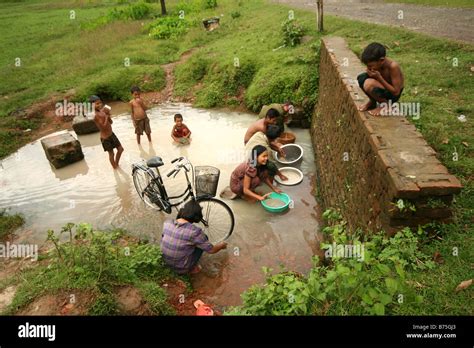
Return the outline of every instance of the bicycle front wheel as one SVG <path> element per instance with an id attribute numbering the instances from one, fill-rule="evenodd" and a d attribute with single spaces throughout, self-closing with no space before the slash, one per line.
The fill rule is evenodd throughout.
<path id="1" fill-rule="evenodd" d="M 139 196 L 147 206 L 156 210 L 163 210 L 163 208 L 159 201 L 157 192 L 158 192 L 156 185 L 153 180 L 153 176 L 147 171 L 140 168 L 134 168 L 132 175 L 134 184 L 137 192 Z"/>
<path id="2" fill-rule="evenodd" d="M 210 242 L 213 244 L 223 241 L 229 238 L 233 231 L 235 222 L 234 215 L 230 207 L 222 201 L 214 198 L 198 198 L 197 201 L 202 208 L 203 220 L 198 225 L 205 233 L 208 237 Z"/>

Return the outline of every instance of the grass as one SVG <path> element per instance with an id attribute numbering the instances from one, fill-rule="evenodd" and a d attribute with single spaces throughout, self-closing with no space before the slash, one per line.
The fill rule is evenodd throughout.
<path id="1" fill-rule="evenodd" d="M 16 228 L 21 227 L 24 223 L 24 218 L 22 215 L 18 214 L 12 214 L 14 215 L 9 214 L 4 210 L 0 210 L 0 241 L 1 241 L 13 232 Z"/>
<path id="2" fill-rule="evenodd" d="M 420 5 L 435 6 L 445 7 L 466 8 L 474 8 L 474 3 L 470 0 L 385 0 L 385 2 L 390 3 L 404 3 Z"/>
<path id="3" fill-rule="evenodd" d="M 262 0 L 244 1 L 219 0 L 218 9 L 201 10 L 191 6 L 185 11 L 190 24 L 186 34 L 165 40 L 155 40 L 147 36 L 143 29 L 153 20 L 127 21 L 114 21 L 94 29 L 82 29 L 81 23 L 97 20 L 115 6 L 114 2 L 37 1 L 0 4 L 0 18 L 4 24 L 0 30 L 0 43 L 9 49 L 0 55 L 0 73 L 5 77 L 0 88 L 0 158 L 7 155 L 29 140 L 22 129 L 38 127 L 42 119 L 23 119 L 15 116 L 15 111 L 59 92 L 75 89 L 78 99 L 97 91 L 111 98 L 127 99 L 129 85 L 151 74 L 150 89 L 163 87 L 164 77 L 160 65 L 177 60 L 183 52 L 195 47 L 192 57 L 176 69 L 175 95 L 195 95 L 197 105 L 206 107 L 243 105 L 257 112 L 263 104 L 291 99 L 306 106 L 310 112 L 317 98 L 318 73 L 317 68 L 320 34 L 316 32 L 313 13 L 295 9 L 296 20 L 306 28 L 306 37 L 302 44 L 292 48 L 282 47 L 281 25 L 288 17 L 288 7 L 268 4 Z M 470 277 L 473 243 L 474 185 L 472 181 L 474 165 L 473 153 L 474 141 L 474 84 L 472 76 L 474 49 L 472 45 L 434 38 L 399 28 L 389 27 L 325 16 L 325 35 L 343 36 L 357 55 L 369 42 L 377 41 L 389 46 L 388 55 L 401 64 L 406 78 L 406 87 L 402 98 L 403 102 L 420 102 L 421 118 L 413 122 L 434 149 L 445 166 L 463 182 L 464 190 L 456 199 L 454 224 L 437 227 L 439 238 L 421 246 L 428 255 L 439 251 L 446 260 L 432 272 L 410 272 L 411 280 L 423 285 L 417 290 L 429 301 L 403 309 L 402 314 L 432 313 L 447 314 L 465 314 L 472 296 L 472 289 L 453 294 L 455 286 Z M 222 14 L 220 28 L 212 32 L 203 31 L 199 19 Z M 176 14 L 178 1 L 167 1 L 170 12 Z M 75 22 L 69 19 L 68 12 L 73 6 L 77 13 Z M 15 57 L 23 57 L 21 69 L 13 67 Z M 452 247 L 459 245 L 459 256 L 452 256 Z M 459 0 L 450 4 L 464 6 L 471 2 Z M 123 63 L 125 58 L 130 58 L 131 66 L 127 69 Z M 457 119 L 462 113 L 469 121 L 462 123 Z M 437 5 L 448 1 L 430 2 Z"/>
<path id="4" fill-rule="evenodd" d="M 20 311 L 36 299 L 44 295 L 54 295 L 68 291 L 75 290 L 88 293 L 93 299 L 88 311 L 88 315 L 109 315 L 122 314 L 113 291 L 121 286 L 131 286 L 137 288 L 152 313 L 156 315 L 167 315 L 175 313 L 168 302 L 168 295 L 160 285 L 179 278 L 163 263 L 159 246 L 142 242 L 134 238 L 129 237 L 126 231 L 120 230 L 99 231 L 95 230 L 88 224 L 68 224 L 62 230 L 60 234 L 64 233 L 71 237 L 65 242 L 59 242 L 59 236 L 52 231 L 48 231 L 49 252 L 41 254 L 37 265 L 27 269 L 7 280 L 2 280 L 0 290 L 10 285 L 18 285 L 13 301 L 3 314 L 11 315 Z"/>

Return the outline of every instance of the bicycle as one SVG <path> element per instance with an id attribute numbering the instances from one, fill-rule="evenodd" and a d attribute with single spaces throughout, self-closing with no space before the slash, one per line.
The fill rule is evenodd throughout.
<path id="1" fill-rule="evenodd" d="M 170 197 L 167 193 L 159 168 L 165 164 L 160 157 L 154 157 L 145 162 L 132 164 L 132 175 L 134 184 L 138 194 L 146 205 L 156 210 L 161 211 L 167 214 L 171 214 L 173 206 L 176 209 L 190 199 L 197 201 L 203 209 L 203 218 L 199 224 L 208 237 L 210 242 L 214 244 L 225 240 L 229 238 L 233 231 L 235 223 L 234 215 L 230 207 L 224 202 L 215 198 L 220 173 L 219 169 L 209 166 L 194 167 L 190 161 L 184 157 L 179 157 L 171 161 L 172 164 L 177 163 L 173 169 L 165 175 L 174 178 L 184 169 L 187 184 L 187 188 L 181 195 Z M 189 177 L 190 171 L 192 174 L 192 183 Z M 195 168 L 198 172 L 196 175 Z"/>

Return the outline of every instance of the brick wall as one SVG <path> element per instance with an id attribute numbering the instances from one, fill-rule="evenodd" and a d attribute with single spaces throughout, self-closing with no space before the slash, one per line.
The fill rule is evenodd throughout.
<path id="1" fill-rule="evenodd" d="M 452 216 L 450 206 L 454 195 L 461 190 L 461 183 L 437 160 L 435 151 L 428 145 L 421 135 L 405 117 L 397 116 L 375 117 L 358 111 L 358 105 L 369 100 L 359 87 L 356 78 L 359 73 L 365 71 L 365 67 L 354 53 L 348 48 L 344 38 L 324 38 L 321 47 L 319 97 L 311 127 L 311 131 L 317 166 L 318 195 L 324 208 L 339 208 L 352 229 L 359 227 L 371 231 L 383 229 L 390 232 L 400 227 L 422 225 L 435 220 L 447 223 Z M 395 205 L 401 198 L 407 208 L 401 210 Z"/>

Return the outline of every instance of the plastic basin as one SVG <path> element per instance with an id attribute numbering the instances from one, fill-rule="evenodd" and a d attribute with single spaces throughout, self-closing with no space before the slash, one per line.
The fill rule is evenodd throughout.
<path id="1" fill-rule="evenodd" d="M 261 202 L 261 203 L 265 210 L 266 210 L 272 213 L 279 213 L 287 210 L 290 205 L 292 201 L 290 197 L 285 193 L 280 193 L 272 192 L 267 199 L 275 199 L 279 200 L 283 202 L 281 207 L 272 207 L 266 204 L 266 200 L 262 201 Z"/>

